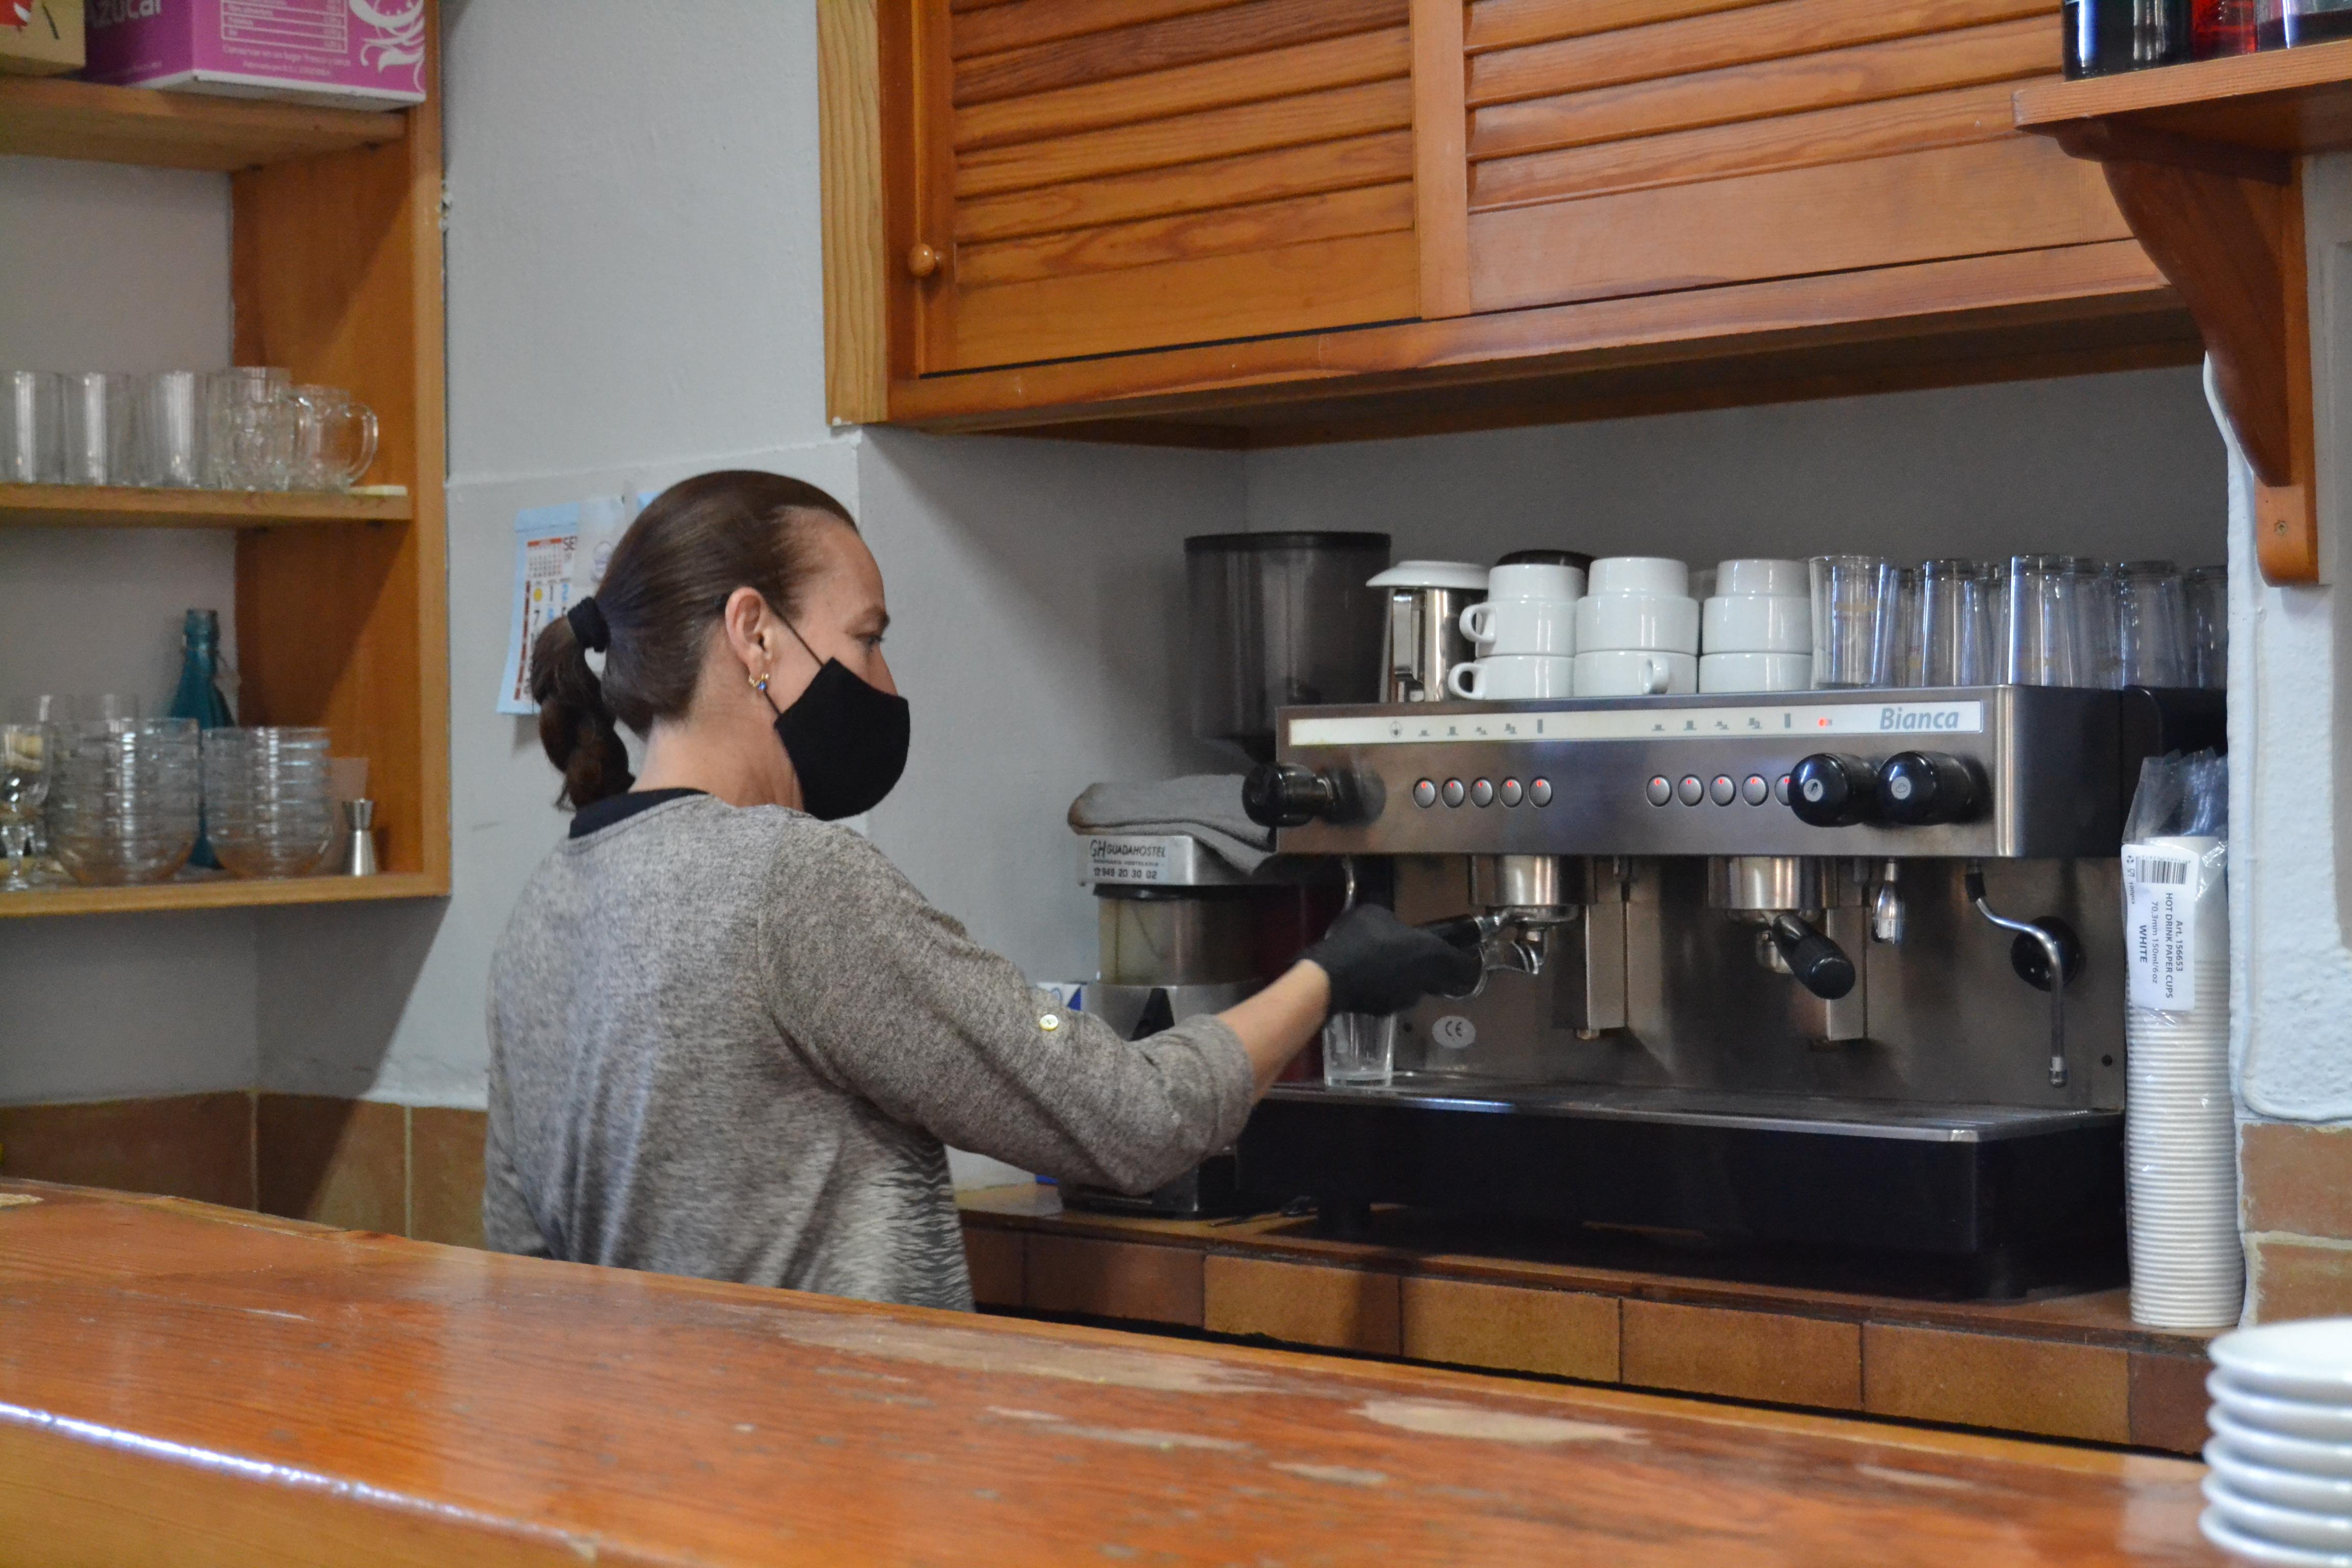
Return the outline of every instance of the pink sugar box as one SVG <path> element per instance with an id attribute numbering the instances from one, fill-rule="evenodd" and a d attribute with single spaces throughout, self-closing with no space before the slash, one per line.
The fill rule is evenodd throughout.
<path id="1" fill-rule="evenodd" d="M 281 100 L 333 107 L 383 107 L 425 100 L 427 14 L 425 0 L 87 0 L 87 79 L 102 83 Z"/>

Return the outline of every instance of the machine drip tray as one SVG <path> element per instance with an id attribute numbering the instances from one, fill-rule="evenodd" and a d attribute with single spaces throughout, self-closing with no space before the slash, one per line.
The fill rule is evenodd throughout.
<path id="1" fill-rule="evenodd" d="M 1728 1244 L 1773 1243 L 1906 1255 L 1936 1265 L 1963 1294 L 2011 1295 L 2055 1279 L 2087 1284 L 2120 1271 L 2122 1254 L 2122 1114 L 2113 1111 L 1876 1102 L 1817 1097 L 1494 1081 L 1412 1073 L 1383 1088 L 1279 1084 L 1255 1113 L 1238 1145 L 1242 1179 L 1257 1193 L 1310 1198 L 1337 1226 L 1360 1221 L 1373 1205 L 1401 1205 L 1479 1218 L 1679 1233 Z"/>

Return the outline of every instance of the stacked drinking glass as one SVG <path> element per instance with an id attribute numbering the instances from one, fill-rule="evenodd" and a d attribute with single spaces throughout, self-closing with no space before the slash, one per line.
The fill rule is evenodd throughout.
<path id="1" fill-rule="evenodd" d="M 65 722 L 55 726 L 58 752 L 48 816 L 52 853 L 76 882 L 110 885 L 161 881 L 171 877 L 186 859 L 197 837 L 201 776 L 198 730 L 194 721 L 172 719 L 109 719 Z"/>
<path id="2" fill-rule="evenodd" d="M 315 870 L 330 847 L 334 825 L 328 756 L 329 732 L 325 728 L 219 728 L 205 733 L 203 769 L 206 832 L 223 868 L 241 877 L 297 877 Z"/>

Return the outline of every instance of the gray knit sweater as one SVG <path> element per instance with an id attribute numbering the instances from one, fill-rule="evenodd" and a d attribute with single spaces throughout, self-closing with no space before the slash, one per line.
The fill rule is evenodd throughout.
<path id="1" fill-rule="evenodd" d="M 559 846 L 531 878 L 495 952 L 488 1012 L 491 1048 L 484 1221 L 488 1245 L 501 1250 L 923 1305 L 969 1309 L 971 1297 L 941 1141 L 1053 1175 L 1139 1191 L 1162 1183 L 1236 1137 L 1253 1100 L 1250 1061 L 1230 1028 L 1206 1016 L 1131 1045 L 1097 1019 L 1064 1011 L 925 900 L 880 852 L 854 833 L 779 807 L 740 809 L 697 795 L 666 802 Z"/>

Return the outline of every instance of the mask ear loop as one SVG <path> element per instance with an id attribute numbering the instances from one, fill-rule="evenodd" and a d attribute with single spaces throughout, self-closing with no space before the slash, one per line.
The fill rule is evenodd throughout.
<path id="1" fill-rule="evenodd" d="M 827 661 L 819 658 L 789 621 L 779 617 L 780 621 L 800 644 L 821 671 Z M 768 679 L 764 674 L 751 682 L 779 719 L 782 716 L 782 710 L 779 709 L 768 689 Z"/>

